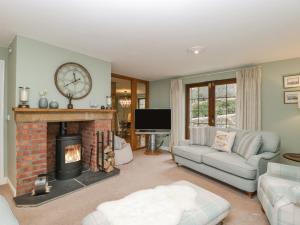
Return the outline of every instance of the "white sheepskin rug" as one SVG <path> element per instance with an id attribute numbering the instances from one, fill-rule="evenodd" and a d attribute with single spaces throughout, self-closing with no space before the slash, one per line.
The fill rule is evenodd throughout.
<path id="1" fill-rule="evenodd" d="M 184 211 L 196 209 L 196 199 L 197 193 L 192 187 L 181 185 L 170 185 L 168 186 L 158 186 L 153 189 L 142 190 L 131 194 L 119 200 L 107 202 L 102 204 L 97 207 L 97 211 L 106 217 L 106 220 L 112 225 L 177 225 L 180 221 L 182 215 Z"/>

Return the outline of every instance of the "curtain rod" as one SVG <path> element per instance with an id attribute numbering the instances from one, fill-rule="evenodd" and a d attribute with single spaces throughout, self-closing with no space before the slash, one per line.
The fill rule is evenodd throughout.
<path id="1" fill-rule="evenodd" d="M 196 78 L 200 76 L 209 76 L 218 74 L 223 73 L 236 72 L 244 68 L 249 68 L 259 66 L 257 67 L 262 67 L 259 65 L 248 65 L 250 66 L 246 66 L 233 69 L 220 71 L 212 72 L 205 73 L 205 72 L 197 74 L 184 76 L 176 77 L 173 79 L 189 79 Z"/>

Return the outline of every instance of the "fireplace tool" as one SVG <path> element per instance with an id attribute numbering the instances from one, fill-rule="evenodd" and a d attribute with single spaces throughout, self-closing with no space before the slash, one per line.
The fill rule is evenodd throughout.
<path id="1" fill-rule="evenodd" d="M 105 147 L 104 132 L 99 132 L 98 130 L 96 134 L 97 138 L 97 166 L 99 170 L 106 172 L 111 172 L 114 168 L 115 164 L 114 155 L 114 132 L 112 131 L 107 131 L 107 139 L 106 143 L 107 145 Z M 100 146 L 101 144 L 101 148 L 100 150 Z M 100 161 L 101 159 L 101 163 Z"/>

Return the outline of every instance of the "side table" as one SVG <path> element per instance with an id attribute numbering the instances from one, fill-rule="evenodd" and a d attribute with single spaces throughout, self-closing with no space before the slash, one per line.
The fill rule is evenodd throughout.
<path id="1" fill-rule="evenodd" d="M 287 153 L 282 156 L 285 158 L 296 162 L 300 162 L 300 154 L 292 153 Z"/>

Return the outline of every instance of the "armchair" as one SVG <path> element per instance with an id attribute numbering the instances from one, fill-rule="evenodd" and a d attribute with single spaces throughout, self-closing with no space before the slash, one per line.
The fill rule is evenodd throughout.
<path id="1" fill-rule="evenodd" d="M 262 205 L 262 207 L 271 225 L 295 225 L 300 224 L 300 167 L 293 166 L 280 164 L 276 163 L 269 163 L 267 169 L 267 173 L 259 177 L 258 186 L 258 197 Z"/>

